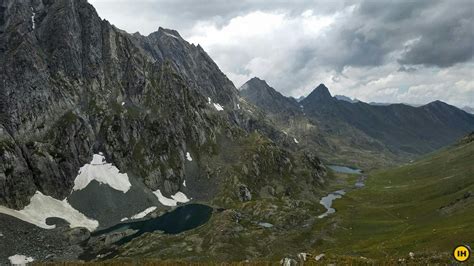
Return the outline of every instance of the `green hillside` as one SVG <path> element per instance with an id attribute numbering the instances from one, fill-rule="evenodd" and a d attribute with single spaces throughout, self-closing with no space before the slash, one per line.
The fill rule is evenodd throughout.
<path id="1" fill-rule="evenodd" d="M 419 161 L 396 168 L 371 173 L 364 188 L 350 192 L 342 199 L 336 200 L 334 206 L 338 212 L 324 223 L 323 227 L 332 224 L 334 228 L 318 249 L 330 254 L 361 256 L 378 259 L 399 258 L 408 257 L 409 252 L 414 252 L 416 258 L 449 258 L 450 254 L 456 245 L 463 244 L 474 245 L 474 142 L 472 138 L 457 145 L 432 154 Z"/>

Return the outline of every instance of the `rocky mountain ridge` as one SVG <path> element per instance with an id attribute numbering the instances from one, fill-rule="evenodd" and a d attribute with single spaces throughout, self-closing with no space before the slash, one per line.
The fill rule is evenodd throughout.
<path id="1" fill-rule="evenodd" d="M 183 40 L 176 31 L 161 28 L 148 36 L 125 33 L 99 17 L 93 7 L 84 0 L 70 1 L 23 0 L 19 1 L 2 1 L 0 12 L 1 67 L 0 72 L 1 118 L 0 143 L 0 205 L 19 209 L 27 205 L 32 195 L 37 191 L 61 200 L 70 194 L 79 169 L 91 160 L 93 154 L 103 153 L 106 160 L 151 191 L 161 190 L 164 196 L 169 197 L 180 191 L 187 191 L 194 199 L 210 201 L 218 197 L 240 200 L 236 192 L 243 185 L 253 191 L 252 178 L 257 178 L 262 172 L 278 170 L 279 175 L 293 175 L 297 168 L 307 169 L 321 183 L 326 170 L 310 152 L 303 156 L 311 159 L 294 162 L 296 148 L 284 152 L 285 135 L 259 117 L 260 111 L 241 100 L 235 87 L 200 46 L 195 46 Z M 253 132 L 270 141 L 258 151 L 251 151 L 249 161 L 240 161 L 241 149 L 227 143 L 247 141 Z M 248 169 L 242 173 L 233 173 L 235 181 L 228 189 L 222 174 L 231 169 L 234 165 Z M 272 157 L 253 155 L 254 152 L 270 152 Z M 233 156 L 222 155 L 226 149 Z M 283 160 L 288 168 L 280 166 Z M 188 153 L 193 160 L 187 160 Z"/>
<path id="2" fill-rule="evenodd" d="M 290 132 L 297 137 L 305 135 L 304 139 L 310 141 L 312 136 L 318 140 L 311 143 L 319 148 L 323 158 L 327 160 L 340 160 L 344 163 L 359 163 L 350 159 L 359 156 L 369 156 L 365 159 L 372 160 L 371 154 L 378 154 L 373 160 L 377 161 L 380 154 L 387 156 L 383 161 L 391 161 L 404 160 L 430 152 L 452 143 L 467 133 L 474 129 L 474 116 L 441 101 L 437 101 L 418 107 L 399 104 L 376 106 L 362 102 L 349 101 L 332 97 L 327 87 L 322 83 L 300 102 L 290 101 L 294 98 L 285 97 L 269 86 L 267 86 L 267 90 L 274 90 L 265 95 L 254 93 L 262 89 L 248 81 L 245 90 L 241 90 L 241 96 L 249 101 L 265 110 L 279 126 L 283 130 Z M 267 108 L 273 103 L 279 106 L 278 111 Z M 347 151 L 347 155 L 337 159 L 332 154 L 342 154 Z M 275 103 L 288 102 L 288 107 Z M 293 112 L 297 109 L 302 112 Z"/>

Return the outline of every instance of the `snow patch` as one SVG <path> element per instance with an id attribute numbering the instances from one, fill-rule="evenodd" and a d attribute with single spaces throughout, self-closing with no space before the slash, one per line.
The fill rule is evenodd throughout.
<path id="1" fill-rule="evenodd" d="M 35 260 L 31 257 L 28 257 L 24 255 L 21 255 L 18 254 L 8 257 L 9 260 L 12 265 L 25 265 L 34 261 Z"/>
<path id="2" fill-rule="evenodd" d="M 32 28 L 34 31 L 35 27 L 35 16 L 36 14 L 33 10 L 33 8 L 31 8 L 32 12 L 31 20 L 32 24 Z"/>
<path id="3" fill-rule="evenodd" d="M 123 222 L 128 220 L 130 218 L 127 217 L 122 218 L 120 221 Z"/>
<path id="4" fill-rule="evenodd" d="M 181 192 L 177 192 L 176 194 L 171 196 L 174 200 L 181 203 L 185 203 L 190 201 L 185 194 Z"/>
<path id="5" fill-rule="evenodd" d="M 185 194 L 181 192 L 177 192 L 176 194 L 171 196 L 171 199 L 164 196 L 159 189 L 153 192 L 157 197 L 161 204 L 165 205 L 166 206 L 177 206 L 177 203 L 184 203 L 189 201 L 189 200 Z"/>
<path id="6" fill-rule="evenodd" d="M 186 180 L 183 180 L 183 183 L 182 183 L 185 188 L 186 186 Z"/>
<path id="7" fill-rule="evenodd" d="M 187 152 L 186 155 L 186 157 L 188 161 L 192 161 L 192 158 L 189 152 Z"/>
<path id="8" fill-rule="evenodd" d="M 125 193 L 130 189 L 131 185 L 127 173 L 120 173 L 118 168 L 117 168 L 110 163 L 106 163 L 105 158 L 101 153 L 97 154 L 94 154 L 92 160 L 90 164 L 86 164 L 80 168 L 79 173 L 74 182 L 73 191 L 85 189 L 89 183 L 93 180 L 95 180 L 100 183 L 108 185 L 114 189 L 121 191 Z"/>
<path id="9" fill-rule="evenodd" d="M 131 217 L 131 219 L 139 219 L 143 218 L 155 210 L 156 210 L 157 207 L 155 206 L 151 206 L 153 207 L 150 207 L 139 213 Z"/>
<path id="10" fill-rule="evenodd" d="M 179 37 L 175 35 L 171 34 L 167 32 L 164 32 L 165 35 L 178 39 L 179 39 Z"/>
<path id="11" fill-rule="evenodd" d="M 241 108 L 240 109 L 240 104 L 237 104 L 237 109 L 240 110 Z"/>
<path id="12" fill-rule="evenodd" d="M 125 102 L 122 102 L 121 105 L 124 106 L 125 104 Z"/>
<path id="13" fill-rule="evenodd" d="M 53 198 L 42 194 L 41 192 L 37 191 L 31 199 L 29 204 L 23 210 L 15 210 L 0 206 L 0 212 L 17 218 L 24 221 L 45 229 L 51 229 L 55 228 L 55 225 L 50 225 L 46 224 L 46 218 L 55 217 L 61 218 L 69 222 L 71 228 L 78 227 L 84 227 L 93 232 L 99 225 L 98 221 L 90 219 L 71 206 L 66 199 L 62 201 Z"/>
<path id="14" fill-rule="evenodd" d="M 221 105 L 217 103 L 213 103 L 210 97 L 208 97 L 208 104 L 213 104 L 214 108 L 218 111 L 223 111 L 224 109 Z"/>
<path id="15" fill-rule="evenodd" d="M 219 111 L 223 111 L 224 110 L 222 106 L 220 105 L 221 104 L 215 103 L 213 104 L 216 110 Z"/>
<path id="16" fill-rule="evenodd" d="M 322 254 L 320 254 L 316 256 L 315 255 L 315 260 L 318 261 L 322 259 L 325 255 L 323 252 Z"/>
<path id="17" fill-rule="evenodd" d="M 294 142 L 297 144 L 300 142 L 295 138 L 294 137 Z"/>

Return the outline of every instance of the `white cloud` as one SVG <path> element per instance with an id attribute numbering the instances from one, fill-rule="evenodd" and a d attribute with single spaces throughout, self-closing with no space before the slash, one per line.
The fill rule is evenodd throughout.
<path id="1" fill-rule="evenodd" d="M 286 83 L 282 82 L 286 77 L 285 73 L 290 73 L 295 61 L 300 60 L 305 54 L 297 54 L 304 49 L 308 42 L 315 42 L 330 26 L 334 22 L 336 15 L 328 16 L 315 15 L 310 9 L 297 16 L 291 16 L 283 12 L 266 12 L 258 11 L 233 18 L 225 25 L 221 27 L 216 23 L 209 22 L 196 24 L 187 39 L 193 43 L 199 43 L 206 49 L 221 68 L 234 82 L 236 86 L 240 86 L 249 79 L 256 76 L 272 81 L 279 80 L 280 87 L 292 85 L 291 78 Z"/>

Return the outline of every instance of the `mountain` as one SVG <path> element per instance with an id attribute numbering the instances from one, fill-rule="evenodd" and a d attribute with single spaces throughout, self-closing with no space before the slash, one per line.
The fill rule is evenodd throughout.
<path id="1" fill-rule="evenodd" d="M 284 112 L 288 114 L 297 114 L 301 113 L 301 111 L 297 101 L 293 98 L 284 96 L 273 88 L 268 85 L 265 81 L 258 78 L 254 77 L 241 86 L 239 90 L 241 96 L 251 103 L 266 111 L 270 113 L 279 113 Z"/>
<path id="2" fill-rule="evenodd" d="M 297 98 L 296 101 L 298 102 L 302 101 L 305 97 L 306 96 L 301 96 Z"/>
<path id="3" fill-rule="evenodd" d="M 414 107 L 402 104 L 378 105 L 373 105 L 362 102 L 350 102 L 332 97 L 328 89 L 324 84 L 320 84 L 306 97 L 301 102 L 284 105 L 278 104 L 279 108 L 274 109 L 268 108 L 274 102 L 287 102 L 282 95 L 276 92 L 268 93 L 258 101 L 241 91 L 240 95 L 265 110 L 280 129 L 293 134 L 297 138 L 304 138 L 306 142 L 311 142 L 310 146 L 317 147 L 322 157 L 328 161 L 338 161 L 348 164 L 354 164 L 358 165 L 371 161 L 377 165 L 383 165 L 388 161 L 406 161 L 410 158 L 430 152 L 450 144 L 461 136 L 474 129 L 474 116 L 448 104 L 438 101 L 419 107 Z M 290 119 L 280 116 L 286 110 L 294 114 Z M 259 90 L 251 83 L 247 83 L 246 91 Z M 292 112 L 301 104 L 303 113 L 296 113 Z M 362 160 L 355 160 L 355 158 L 365 158 Z M 366 169 L 370 164 L 365 163 Z M 266 86 L 267 90 L 272 87 Z"/>
<path id="4" fill-rule="evenodd" d="M 453 106 L 447 104 L 440 101 L 436 101 L 420 107 L 414 107 L 401 104 L 394 104 L 387 106 L 374 106 L 362 102 L 352 103 L 341 101 L 336 102 L 328 100 L 324 101 L 312 100 L 308 97 L 302 103 L 308 115 L 329 119 L 342 121 L 360 130 L 369 136 L 384 143 L 393 151 L 400 153 L 404 152 L 414 154 L 424 154 L 450 144 L 457 139 L 474 129 L 474 116 L 471 115 Z"/>
<path id="5" fill-rule="evenodd" d="M 346 96 L 342 95 L 336 95 L 333 97 L 339 100 L 350 102 L 351 103 L 355 103 L 360 101 L 356 99 L 352 99 Z"/>
<path id="6" fill-rule="evenodd" d="M 357 129 L 345 123 L 339 122 L 332 119 L 320 119 L 306 115 L 306 109 L 301 103 L 309 99 L 318 103 L 320 108 L 324 108 L 325 105 L 319 103 L 332 102 L 338 102 L 338 99 L 332 97 L 328 89 L 325 85 L 321 84 L 309 95 L 301 102 L 297 102 L 284 96 L 279 93 L 265 82 L 254 78 L 252 82 L 247 82 L 244 90 L 240 89 L 240 96 L 246 100 L 256 105 L 265 111 L 264 117 L 271 120 L 282 132 L 294 140 L 300 142 L 303 147 L 316 149 L 321 157 L 329 162 L 336 163 L 362 166 L 366 169 L 373 167 L 387 164 L 396 161 L 395 155 L 391 153 L 383 144 L 369 137 L 365 134 Z M 264 87 L 266 94 L 260 93 Z M 278 108 L 273 108 L 273 106 L 278 106 Z M 266 86 L 258 86 L 263 84 Z"/>
<path id="7" fill-rule="evenodd" d="M 295 233 L 312 219 L 305 208 L 289 210 L 290 206 L 303 205 L 319 210 L 319 195 L 326 180 L 326 170 L 313 149 L 301 147 L 262 116 L 263 110 L 239 98 L 239 92 L 203 49 L 187 42 L 176 31 L 161 28 L 147 36 L 126 33 L 100 18 L 93 7 L 85 0 L 70 1 L 8 0 L 0 2 L 0 128 L 0 221 L 1 227 L 0 264 L 8 264 L 8 257 L 17 255 L 30 256 L 38 261 L 47 260 L 75 259 L 84 249 L 93 249 L 83 256 L 94 259 L 103 252 L 120 246 L 117 242 L 131 232 L 101 234 L 102 230 L 129 220 L 157 217 L 184 203 L 197 202 L 211 206 L 212 210 L 243 217 L 246 232 L 256 232 L 255 221 L 264 221 L 268 215 L 267 209 L 272 209 L 272 215 L 282 218 L 278 232 Z M 211 221 L 217 226 L 210 231 L 216 236 L 222 234 L 219 228 L 235 229 L 225 218 L 216 214 Z M 230 254 L 233 250 L 231 240 L 212 244 L 211 249 Z M 247 253 L 241 257 L 258 256 L 251 244 Z M 41 239 L 55 247 L 47 251 Z M 19 237 L 26 229 L 29 238 Z M 180 249 L 176 257 L 185 258 Z M 230 248 L 220 249 L 223 242 Z"/>
<path id="8" fill-rule="evenodd" d="M 330 102 L 335 100 L 331 95 L 328 88 L 323 84 L 319 84 L 306 98 L 301 101 L 302 103 L 307 102 Z"/>

